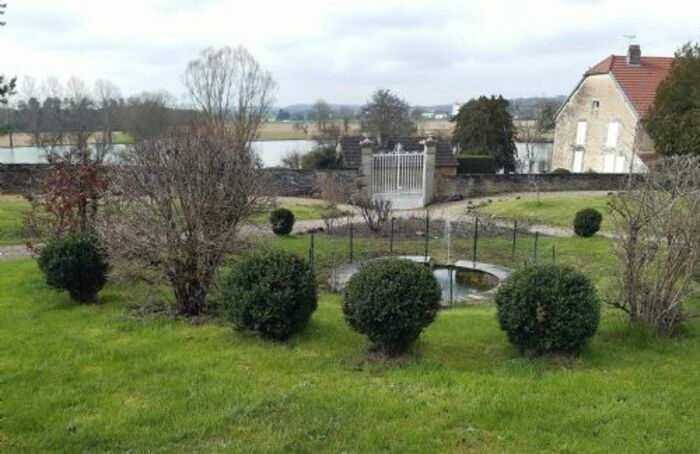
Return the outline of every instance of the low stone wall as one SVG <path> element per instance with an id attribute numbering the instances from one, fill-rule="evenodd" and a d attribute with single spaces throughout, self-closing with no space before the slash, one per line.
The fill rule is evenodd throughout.
<path id="1" fill-rule="evenodd" d="M 438 173 L 436 177 L 436 201 L 442 201 L 457 198 L 485 196 L 513 192 L 527 192 L 531 190 L 527 175 L 512 174 L 508 175 L 491 174 L 471 175 L 446 175 Z M 317 179 L 320 174 L 333 174 L 348 188 L 355 188 L 360 181 L 358 172 L 354 170 L 313 171 L 307 170 L 294 170 L 282 168 L 266 168 L 263 175 L 266 192 L 272 195 L 285 196 L 316 197 L 320 195 Z M 598 190 L 616 190 L 624 188 L 629 178 L 628 174 L 603 174 L 581 173 L 579 174 L 542 174 L 534 176 L 541 191 L 575 191 Z M 45 164 L 0 164 L 0 193 L 23 194 L 33 192 L 40 192 L 39 182 L 49 166 Z"/>
<path id="2" fill-rule="evenodd" d="M 39 182 L 48 169 L 48 164 L 0 164 L 0 193 L 19 194 L 27 194 L 33 192 L 37 192 L 39 187 Z"/>
<path id="3" fill-rule="evenodd" d="M 325 173 L 332 173 L 339 179 L 341 183 L 349 187 L 355 184 L 358 179 L 358 174 L 355 170 L 332 171 L 316 171 L 294 170 L 282 168 L 266 168 L 263 174 L 264 185 L 267 193 L 280 196 L 319 197 L 320 191 L 317 182 L 318 175 Z M 24 194 L 41 191 L 39 182 L 50 167 L 46 164 L 0 164 L 0 193 L 11 194 Z"/>
<path id="4" fill-rule="evenodd" d="M 442 175 L 438 176 L 436 200 L 444 200 L 484 196 L 515 192 L 527 192 L 532 190 L 528 176 L 520 174 L 476 174 L 474 175 L 466 175 L 450 176 Z M 534 179 L 542 192 L 557 191 L 619 190 L 624 188 L 629 180 L 629 174 L 610 174 L 578 173 L 576 174 L 541 174 L 533 175 Z"/>
<path id="5" fill-rule="evenodd" d="M 332 174 L 346 187 L 352 187 L 357 184 L 359 176 L 358 172 L 354 170 L 337 170 L 325 171 L 303 170 L 295 170 L 283 168 L 267 168 L 263 170 L 266 181 L 266 185 L 269 189 L 269 194 L 280 196 L 315 197 L 320 197 L 320 189 L 318 185 L 318 176 L 322 174 Z"/>

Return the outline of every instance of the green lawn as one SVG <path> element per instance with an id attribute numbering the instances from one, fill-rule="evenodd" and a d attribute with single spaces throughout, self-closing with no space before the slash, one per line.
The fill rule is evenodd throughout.
<path id="1" fill-rule="evenodd" d="M 368 341 L 350 331 L 343 322 L 338 297 L 324 294 L 307 332 L 286 344 L 273 344 L 215 323 L 196 326 L 170 319 L 129 315 L 128 305 L 145 299 L 148 292 L 132 284 L 111 285 L 101 294 L 102 304 L 78 306 L 44 286 L 32 260 L 0 262 L 0 346 L 0 451 L 250 451 L 431 451 L 518 452 L 542 450 L 572 452 L 696 452 L 700 447 L 700 392 L 700 322 L 696 319 L 681 337 L 670 340 L 656 340 L 629 329 L 621 319 L 606 310 L 601 331 L 577 361 L 529 360 L 518 357 L 497 326 L 492 304 L 444 311 L 422 337 L 410 357 L 391 363 L 367 363 L 364 353 Z"/>
<path id="2" fill-rule="evenodd" d="M 611 228 L 607 219 L 606 206 L 607 196 L 561 196 L 551 197 L 543 195 L 539 204 L 534 197 L 527 195 L 519 199 L 496 200 L 492 203 L 483 205 L 479 210 L 483 213 L 506 219 L 526 219 L 535 223 L 552 225 L 573 228 L 573 219 L 577 211 L 586 208 L 595 208 L 603 214 L 601 229 L 605 230 Z"/>
<path id="3" fill-rule="evenodd" d="M 326 208 L 326 204 L 319 200 L 309 200 L 302 202 L 282 202 L 277 205 L 278 208 L 286 208 L 292 211 L 296 221 L 305 220 L 321 219 L 321 217 Z M 265 223 L 269 222 L 269 211 L 264 213 L 260 213 L 253 217 L 252 222 L 257 223 Z"/>
<path id="4" fill-rule="evenodd" d="M 22 197 L 18 196 L 0 195 L 0 245 L 8 245 L 21 244 L 31 239 L 26 236 L 23 231 L 24 229 L 23 219 L 25 214 L 29 212 L 31 208 L 29 202 Z"/>

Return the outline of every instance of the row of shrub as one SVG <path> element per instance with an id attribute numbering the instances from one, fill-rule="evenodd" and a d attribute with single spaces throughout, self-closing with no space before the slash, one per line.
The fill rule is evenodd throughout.
<path id="1" fill-rule="evenodd" d="M 516 271 L 499 289 L 495 299 L 500 326 L 507 334 L 510 341 L 523 353 L 578 352 L 597 329 L 599 317 L 599 302 L 594 288 L 588 279 L 569 267 L 552 265 L 537 265 Z M 429 267 L 406 260 L 388 259 L 369 262 L 351 277 L 344 292 L 342 310 L 346 321 L 352 329 L 367 336 L 372 343 L 372 349 L 387 355 L 395 355 L 407 351 L 425 328 L 434 321 L 440 308 L 441 288 Z M 240 259 L 229 270 L 223 278 L 221 293 L 225 315 L 236 329 L 253 331 L 268 339 L 280 341 L 301 332 L 307 325 L 317 307 L 317 285 L 314 271 L 309 262 L 289 252 L 276 250 L 260 252 Z M 65 237 L 54 241 L 44 247 L 39 258 L 39 264 L 49 286 L 68 291 L 72 298 L 81 302 L 93 301 L 105 283 L 108 264 L 104 253 L 90 237 Z"/>
<path id="2" fill-rule="evenodd" d="M 595 333 L 599 324 L 600 304 L 595 288 L 585 276 L 569 267 L 549 264 L 528 267 L 517 271 L 500 287 L 495 299 L 500 326 L 507 334 L 510 341 L 522 354 L 577 353 Z M 406 260 L 387 259 L 369 262 L 350 278 L 343 295 L 342 310 L 346 321 L 352 329 L 367 336 L 372 343 L 372 350 L 388 355 L 404 353 L 435 319 L 440 308 L 441 289 L 429 267 Z M 283 340 L 304 330 L 317 306 L 316 284 L 313 271 L 306 261 L 290 253 L 278 251 L 267 251 L 241 260 L 230 271 L 225 280 L 222 291 L 226 314 L 236 328 L 254 331 L 267 338 Z"/>

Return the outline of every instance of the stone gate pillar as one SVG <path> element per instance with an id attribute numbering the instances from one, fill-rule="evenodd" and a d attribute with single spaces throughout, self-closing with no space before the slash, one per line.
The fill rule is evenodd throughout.
<path id="1" fill-rule="evenodd" d="M 437 141 L 431 137 L 429 137 L 420 143 L 424 146 L 423 175 L 423 206 L 427 206 L 433 201 L 435 190 L 435 177 L 436 155 L 436 149 Z"/>

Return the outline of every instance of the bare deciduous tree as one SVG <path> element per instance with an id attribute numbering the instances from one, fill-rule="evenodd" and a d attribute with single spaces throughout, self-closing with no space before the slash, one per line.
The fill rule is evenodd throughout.
<path id="1" fill-rule="evenodd" d="M 382 232 L 385 224 L 391 218 L 392 212 L 392 206 L 390 201 L 372 198 L 365 195 L 359 195 L 354 197 L 352 203 L 359 211 L 366 226 L 375 234 Z"/>
<path id="2" fill-rule="evenodd" d="M 103 115 L 103 134 L 102 141 L 107 143 L 112 144 L 113 140 L 113 127 L 115 120 L 115 115 L 117 108 L 117 102 L 121 97 L 121 93 L 118 87 L 110 81 L 105 79 L 100 79 L 95 82 L 95 96 Z"/>
<path id="3" fill-rule="evenodd" d="M 212 48 L 205 49 L 196 60 L 191 61 L 188 65 L 183 78 L 194 104 L 202 113 L 206 121 L 230 126 L 235 141 L 239 144 L 248 144 L 258 137 L 259 131 L 271 107 L 272 95 L 276 85 L 270 73 L 259 64 L 246 48 L 240 46 L 234 49 L 227 47 L 216 50 Z"/>
<path id="4" fill-rule="evenodd" d="M 262 181 L 253 150 L 249 146 L 244 153 L 235 151 L 240 147 L 231 134 L 220 126 L 208 124 L 172 131 L 166 137 L 144 139 L 122 153 L 114 172 L 115 187 L 121 194 L 110 207 L 105 220 L 105 236 L 114 254 L 138 260 L 145 264 L 155 265 L 167 277 L 173 289 L 179 312 L 185 315 L 196 315 L 204 311 L 206 298 L 214 275 L 225 255 L 236 250 L 240 225 L 263 206 L 261 195 Z"/>
<path id="5" fill-rule="evenodd" d="M 115 189 L 120 194 L 106 214 L 103 232 L 114 254 L 139 260 L 160 270 L 171 283 L 179 313 L 196 316 L 205 310 L 207 296 L 215 274 L 225 256 L 240 246 L 239 230 L 245 220 L 268 204 L 261 195 L 264 184 L 252 143 L 271 104 L 274 81 L 244 48 L 218 50 L 206 49 L 197 60 L 190 63 L 185 74 L 185 80 L 194 102 L 201 110 L 200 120 L 188 127 L 181 126 L 160 137 L 144 138 L 125 150 L 115 168 Z"/>
<path id="6" fill-rule="evenodd" d="M 665 334 L 672 334 L 684 317 L 684 301 L 693 291 L 692 283 L 694 268 L 700 259 L 700 157 L 684 156 L 667 158 L 648 174 L 641 176 L 629 190 L 612 196 L 609 202 L 609 212 L 616 230 L 615 251 L 619 266 L 612 305 L 626 312 L 633 323 L 643 324 Z"/>

